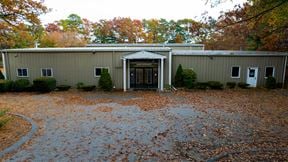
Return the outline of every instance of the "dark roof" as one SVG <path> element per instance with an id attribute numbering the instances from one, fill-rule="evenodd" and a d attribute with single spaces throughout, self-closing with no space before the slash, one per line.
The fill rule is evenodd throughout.
<path id="1" fill-rule="evenodd" d="M 183 50 L 173 50 L 172 53 L 174 55 L 181 55 L 198 56 L 288 56 L 288 53 L 286 52 L 280 52 L 262 51 L 238 51 L 220 50 Z"/>

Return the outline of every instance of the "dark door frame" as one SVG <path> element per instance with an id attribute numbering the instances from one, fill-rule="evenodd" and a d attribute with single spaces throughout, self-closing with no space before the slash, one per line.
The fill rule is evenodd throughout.
<path id="1" fill-rule="evenodd" d="M 130 88 L 141 89 L 157 89 L 158 87 L 158 68 L 156 71 L 155 69 L 157 68 L 149 67 L 132 67 L 134 68 L 130 68 Z M 142 71 L 142 80 L 140 84 L 137 84 L 137 75 L 140 75 L 136 73 L 137 69 L 141 69 Z M 150 75 L 151 79 L 151 84 L 148 83 L 147 74 Z M 147 69 L 151 70 L 151 73 L 148 74 L 147 71 Z M 133 73 L 133 76 L 131 76 L 131 73 Z M 157 74 L 157 75 L 155 75 L 155 71 Z M 154 78 L 155 77 L 157 78 Z"/>

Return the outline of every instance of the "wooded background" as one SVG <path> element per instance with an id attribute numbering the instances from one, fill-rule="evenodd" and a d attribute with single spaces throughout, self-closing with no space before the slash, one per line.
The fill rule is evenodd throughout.
<path id="1" fill-rule="evenodd" d="M 228 12 L 223 12 L 219 18 L 215 19 L 208 15 L 203 15 L 201 20 L 197 21 L 190 18 L 178 20 L 154 19 L 146 19 L 140 20 L 122 17 L 117 17 L 110 20 L 100 20 L 96 22 L 92 22 L 75 14 L 71 14 L 67 18 L 46 24 L 40 24 L 39 15 L 49 12 L 49 9 L 40 2 L 29 0 L 0 0 L 0 48 L 17 48 L 34 47 L 36 42 L 42 47 L 67 47 L 84 46 L 89 43 L 200 43 L 205 44 L 205 49 L 220 50 L 255 50 L 284 51 L 288 51 L 288 0 L 250 0 L 244 4 L 240 4 L 236 6 Z M 211 4 L 216 5 L 220 3 L 226 3 L 219 0 L 208 0 L 207 5 Z"/>

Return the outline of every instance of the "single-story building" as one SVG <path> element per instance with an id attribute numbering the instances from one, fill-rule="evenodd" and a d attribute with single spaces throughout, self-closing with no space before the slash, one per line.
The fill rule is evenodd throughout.
<path id="1" fill-rule="evenodd" d="M 204 45 L 194 44 L 94 44 L 87 47 L 73 48 L 38 48 L 16 49 L 1 50 L 3 60 L 4 72 L 7 79 L 14 80 L 24 78 L 31 80 L 43 76 L 56 78 L 58 85 L 62 84 L 74 86 L 80 82 L 87 84 L 97 85 L 103 68 L 107 68 L 111 76 L 115 88 L 126 90 L 141 88 L 151 88 L 163 90 L 164 86 L 172 84 L 175 76 L 178 65 L 181 64 L 183 68 L 192 68 L 197 74 L 197 81 L 201 82 L 212 81 L 219 81 L 225 84 L 227 82 L 247 82 L 251 87 L 262 86 L 265 84 L 265 78 L 272 76 L 276 78 L 277 82 L 284 83 L 287 66 L 287 53 L 277 52 L 241 51 L 210 51 L 204 50 Z"/>

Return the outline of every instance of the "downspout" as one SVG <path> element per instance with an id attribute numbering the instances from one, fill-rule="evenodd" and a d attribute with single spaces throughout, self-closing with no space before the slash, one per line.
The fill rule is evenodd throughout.
<path id="1" fill-rule="evenodd" d="M 284 67 L 283 74 L 282 87 L 283 89 L 285 85 L 286 68 L 287 68 L 287 56 L 285 56 Z"/>
<path id="2" fill-rule="evenodd" d="M 169 54 L 169 76 L 168 74 L 169 78 L 169 86 L 172 86 L 172 49 L 170 49 Z"/>

